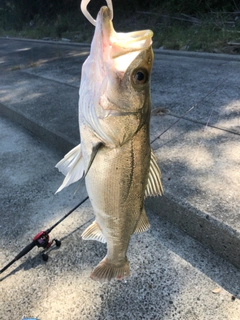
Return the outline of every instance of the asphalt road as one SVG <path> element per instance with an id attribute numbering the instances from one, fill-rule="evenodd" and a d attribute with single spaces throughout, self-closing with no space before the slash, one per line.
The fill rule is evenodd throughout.
<path id="1" fill-rule="evenodd" d="M 153 146 L 163 173 L 163 181 L 166 192 L 163 198 L 152 199 L 147 205 L 151 228 L 147 233 L 133 236 L 128 253 L 131 269 L 131 277 L 125 281 L 100 284 L 89 279 L 89 274 L 106 253 L 106 245 L 90 241 L 82 241 L 80 235 L 93 217 L 92 209 L 88 201 L 51 232 L 51 236 L 62 240 L 62 247 L 50 250 L 48 263 L 42 261 L 39 249 L 35 248 L 23 258 L 0 275 L 0 320 L 20 319 L 23 315 L 37 317 L 41 320 L 130 319 L 239 320 L 240 310 L 239 294 L 240 288 L 240 271 L 212 252 L 218 252 L 238 264 L 239 258 L 239 135 L 239 58 L 211 55 L 176 55 L 165 52 L 165 54 L 156 54 L 152 80 L 152 90 L 153 106 L 156 111 L 151 123 L 151 139 L 154 139 L 178 119 L 188 109 L 200 101 L 194 111 L 166 132 L 159 141 L 154 142 Z M 0 268 L 10 261 L 39 231 L 47 229 L 86 196 L 84 185 L 70 187 L 58 194 L 54 195 L 63 178 L 53 166 L 62 158 L 63 153 L 79 142 L 77 118 L 77 103 L 81 64 L 87 56 L 89 47 L 22 41 L 1 40 L 0 75 L 0 199 L 1 203 L 0 222 L 1 239 Z M 212 249 L 208 249 L 163 219 L 168 219 Z M 4 115 L 24 126 L 35 135 L 3 117 Z M 210 92 L 208 99 L 202 100 Z"/>
<path id="2" fill-rule="evenodd" d="M 83 241 L 80 236 L 83 231 L 92 220 L 93 212 L 89 202 L 87 201 L 51 232 L 50 237 L 63 241 L 60 249 L 55 246 L 50 249 L 48 262 L 44 262 L 41 257 L 41 250 L 36 247 L 21 259 L 16 262 L 0 275 L 0 320 L 21 320 L 22 316 L 35 317 L 41 320 L 107 320 L 124 319 L 193 320 L 239 320 L 240 310 L 240 300 L 237 298 L 240 290 L 240 271 L 164 220 L 155 213 L 148 211 L 151 228 L 147 233 L 133 236 L 128 253 L 132 275 L 126 280 L 101 284 L 90 279 L 90 273 L 106 253 L 106 245 L 92 241 Z M 41 140 L 5 118 L 0 117 L 0 200 L 1 204 L 0 221 L 0 269 L 16 256 L 33 238 L 37 233 L 50 227 L 78 203 L 86 194 L 84 185 L 70 187 L 58 194 L 54 195 L 62 180 L 54 167 L 62 155 Z"/>
<path id="3" fill-rule="evenodd" d="M 239 144 L 240 124 L 240 80 L 239 76 L 240 56 L 169 51 L 155 51 L 155 58 L 152 75 L 152 99 L 153 111 L 151 121 L 151 137 L 152 145 L 162 171 L 165 196 L 147 200 L 147 206 L 159 215 L 170 221 L 199 241 L 239 267 L 240 225 L 239 213 L 240 209 L 239 193 L 240 181 Z M 0 54 L 0 113 L 19 123 L 49 143 L 64 154 L 79 143 L 78 112 L 78 95 L 81 67 L 89 52 L 89 46 L 39 41 L 24 41 L 1 39 Z"/>

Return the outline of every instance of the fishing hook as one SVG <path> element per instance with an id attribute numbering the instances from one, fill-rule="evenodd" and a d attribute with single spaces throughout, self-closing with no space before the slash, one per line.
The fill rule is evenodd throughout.
<path id="1" fill-rule="evenodd" d="M 82 0 L 80 7 L 82 12 L 86 18 L 87 18 L 90 23 L 92 23 L 95 27 L 96 25 L 96 20 L 92 17 L 90 13 L 88 12 L 87 7 L 88 3 L 92 0 Z M 112 21 L 113 17 L 113 11 L 112 0 L 106 0 L 108 7 L 109 8 L 111 12 L 111 16 L 110 18 Z"/>

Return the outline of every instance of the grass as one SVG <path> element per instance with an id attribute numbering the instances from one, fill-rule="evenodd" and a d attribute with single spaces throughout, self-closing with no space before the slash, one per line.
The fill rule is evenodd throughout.
<path id="1" fill-rule="evenodd" d="M 206 25 L 186 27 L 179 25 L 173 25 L 156 32 L 155 41 L 154 47 L 162 47 L 165 49 L 182 50 L 189 51 L 212 52 L 226 52 L 230 53 L 231 42 L 239 42 L 239 50 L 240 48 L 240 35 L 237 31 L 229 32 L 225 30 L 216 29 L 213 25 Z M 237 54 L 236 48 L 234 47 L 236 51 Z"/>
<path id="2" fill-rule="evenodd" d="M 202 15 L 198 18 L 184 15 L 162 15 L 152 14 L 146 21 L 146 25 L 154 31 L 154 39 L 153 47 L 157 48 L 177 50 L 192 51 L 224 53 L 230 53 L 235 54 L 240 53 L 240 14 L 239 19 L 233 20 L 230 14 L 218 13 L 220 14 L 208 14 Z M 231 45 L 231 43 L 239 43 L 239 45 Z"/>
<path id="3" fill-rule="evenodd" d="M 21 66 L 19 65 L 15 65 L 17 66 L 13 66 L 11 67 L 11 71 L 14 71 L 21 70 Z"/>
<path id="4" fill-rule="evenodd" d="M 166 15 L 144 12 L 136 12 L 127 16 L 122 20 L 123 14 L 115 11 L 114 24 L 116 30 L 124 32 L 143 29 L 150 29 L 154 30 L 153 47 L 156 48 L 178 50 L 208 52 L 240 54 L 240 46 L 235 43 L 240 43 L 240 19 L 232 19 L 231 16 L 224 13 L 215 13 L 203 15 L 197 18 L 183 15 Z M 66 38 L 76 42 L 86 42 L 90 44 L 94 29 L 86 20 L 79 11 L 74 13 L 68 13 L 64 15 L 58 15 L 55 21 L 46 22 L 39 20 L 34 21 L 33 26 L 25 25 L 20 31 L 0 29 L 0 36 L 18 37 L 36 39 L 42 39 L 47 38 L 55 40 Z M 232 41 L 235 45 L 231 45 Z"/>

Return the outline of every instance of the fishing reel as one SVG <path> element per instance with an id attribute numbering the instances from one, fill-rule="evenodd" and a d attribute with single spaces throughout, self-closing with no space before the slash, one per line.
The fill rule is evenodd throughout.
<path id="1" fill-rule="evenodd" d="M 10 267 L 10 266 L 30 251 L 36 246 L 44 248 L 44 249 L 42 253 L 42 258 L 45 262 L 46 261 L 48 260 L 48 256 L 44 251 L 45 251 L 50 248 L 53 243 L 54 242 L 55 242 L 57 247 L 61 247 L 61 241 L 54 239 L 50 241 L 49 233 L 58 225 L 65 219 L 83 203 L 89 198 L 87 197 L 86 197 L 78 204 L 66 214 L 51 227 L 48 229 L 44 231 L 39 232 L 33 239 L 33 241 L 24 248 L 21 251 L 18 255 L 0 270 L 0 274 Z"/>
<path id="2" fill-rule="evenodd" d="M 49 235 L 47 231 L 40 231 L 33 239 L 33 240 L 38 247 L 40 247 L 44 248 L 44 250 L 42 253 L 42 259 L 45 261 L 49 260 L 48 259 L 48 254 L 44 252 L 45 251 L 50 248 L 53 243 L 55 242 L 56 246 L 59 247 L 61 246 L 61 241 L 56 239 L 53 239 L 51 242 Z"/>

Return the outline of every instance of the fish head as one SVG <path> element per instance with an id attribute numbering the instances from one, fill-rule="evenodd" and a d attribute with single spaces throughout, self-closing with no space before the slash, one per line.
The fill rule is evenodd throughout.
<path id="1" fill-rule="evenodd" d="M 150 81 L 153 61 L 152 40 L 153 32 L 150 30 L 146 30 L 124 33 L 116 32 L 113 27 L 111 10 L 107 7 L 102 7 L 99 12 L 96 21 L 96 26 L 89 56 L 83 67 L 82 77 L 89 78 L 79 95 L 85 95 L 85 101 L 88 92 L 87 108 L 79 105 L 82 110 L 82 115 L 95 132 L 102 140 L 110 142 L 114 140 L 114 136 L 119 135 L 120 129 L 124 136 L 130 137 L 145 120 L 149 119 L 151 106 L 150 95 Z M 128 129 L 128 133 L 124 135 L 124 121 L 126 116 L 132 117 L 133 123 L 132 130 Z M 119 117 L 118 121 L 109 118 Z M 114 123 L 114 131 L 110 127 Z M 119 130 L 116 124 L 119 123 Z M 127 138 L 123 138 L 121 143 Z"/>
<path id="2" fill-rule="evenodd" d="M 105 70 L 105 76 L 107 80 L 107 84 L 105 90 L 105 95 L 112 104 L 118 109 L 122 111 L 132 112 L 137 111 L 143 108 L 146 97 L 151 95 L 149 94 L 150 82 L 153 60 L 153 52 L 151 47 L 153 32 L 150 30 L 146 30 L 124 33 L 119 33 L 115 31 L 112 22 L 110 9 L 106 7 L 102 7 L 98 15 L 97 24 L 98 20 L 101 26 L 102 48 L 102 59 L 103 67 Z"/>

